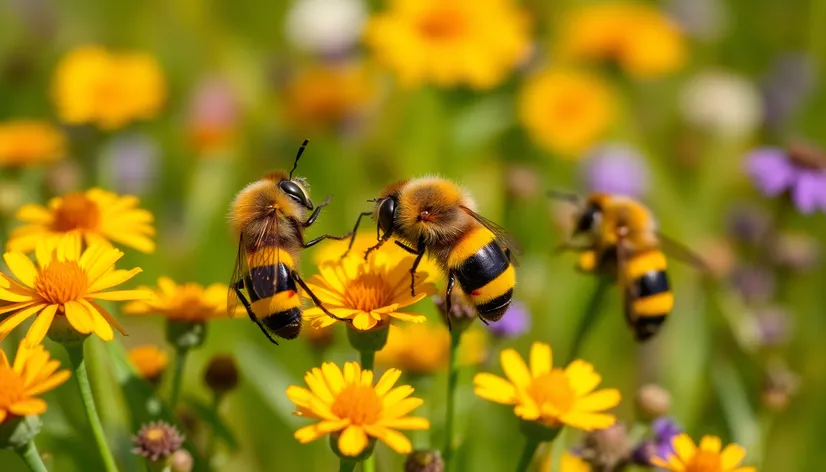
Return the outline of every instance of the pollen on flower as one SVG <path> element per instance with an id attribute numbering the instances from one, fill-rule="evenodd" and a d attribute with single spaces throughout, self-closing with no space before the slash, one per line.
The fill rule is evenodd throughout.
<path id="1" fill-rule="evenodd" d="M 455 8 L 445 7 L 436 9 L 426 12 L 418 22 L 417 26 L 420 32 L 426 37 L 435 41 L 447 41 L 459 37 L 463 34 L 466 27 L 464 15 Z"/>
<path id="2" fill-rule="evenodd" d="M 85 294 L 88 286 L 88 280 L 86 272 L 80 267 L 76 261 L 65 261 L 53 260 L 50 264 L 45 267 L 35 279 L 34 284 L 35 292 L 48 302 L 54 304 L 62 304 L 79 298 Z"/>
<path id="3" fill-rule="evenodd" d="M 554 406 L 557 410 L 564 413 L 570 410 L 574 403 L 576 396 L 568 378 L 561 369 L 554 369 L 550 372 L 542 375 L 533 380 L 527 390 L 530 396 L 539 404 L 547 403 Z"/>
<path id="4" fill-rule="evenodd" d="M 376 393 L 372 386 L 356 385 L 349 385 L 343 390 L 335 400 L 332 406 L 332 410 L 335 415 L 342 418 L 348 418 L 354 424 L 359 425 L 375 423 L 380 417 L 382 406 L 382 400 Z"/>
<path id="5" fill-rule="evenodd" d="M 345 298 L 347 305 L 356 309 L 364 311 L 370 311 L 388 305 L 386 299 L 388 292 L 392 290 L 378 274 L 364 274 L 359 277 L 348 284 L 345 291 Z"/>
<path id="6" fill-rule="evenodd" d="M 54 231 L 67 232 L 76 229 L 94 229 L 98 226 L 100 215 L 100 211 L 98 205 L 81 192 L 76 192 L 65 196 L 55 210 L 54 220 L 52 224 Z"/>

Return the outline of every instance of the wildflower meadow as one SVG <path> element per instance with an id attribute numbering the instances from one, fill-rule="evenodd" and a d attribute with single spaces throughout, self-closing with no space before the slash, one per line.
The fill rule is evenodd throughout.
<path id="1" fill-rule="evenodd" d="M 170 2 L 8 0 L 0 9 L 0 472 L 251 472 L 263 471 L 466 472 L 815 472 L 824 470 L 826 422 L 826 266 L 823 262 L 826 216 L 826 2 L 754 0 L 321 0 Z"/>

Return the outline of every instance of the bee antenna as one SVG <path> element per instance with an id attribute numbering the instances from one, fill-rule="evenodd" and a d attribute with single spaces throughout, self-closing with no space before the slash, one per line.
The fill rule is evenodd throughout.
<path id="1" fill-rule="evenodd" d="M 581 202 L 579 196 L 574 193 L 555 189 L 552 189 L 547 192 L 547 196 L 550 198 L 565 201 L 577 205 Z"/>
<path id="2" fill-rule="evenodd" d="M 368 199 L 367 202 L 374 203 L 380 201 L 378 200 L 382 200 L 379 198 L 375 198 L 371 199 Z"/>
<path id="3" fill-rule="evenodd" d="M 296 169 L 299 161 L 304 152 L 306 147 L 309 143 L 309 139 L 305 139 L 303 142 L 296 155 L 293 167 L 289 174 L 289 179 L 293 179 L 292 178 L 293 173 Z"/>

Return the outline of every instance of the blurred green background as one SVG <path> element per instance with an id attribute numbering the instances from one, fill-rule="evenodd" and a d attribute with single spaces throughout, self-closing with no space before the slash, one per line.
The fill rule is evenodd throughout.
<path id="1" fill-rule="evenodd" d="M 472 395 L 471 377 L 477 368 L 499 373 L 498 350 L 513 346 L 525 355 L 532 340 L 550 342 L 561 363 L 596 281 L 574 271 L 574 256 L 552 253 L 565 238 L 566 208 L 544 197 L 551 188 L 587 193 L 586 160 L 563 159 L 540 149 L 529 138 L 517 119 L 518 89 L 531 69 L 547 62 L 557 20 L 583 0 L 525 1 L 532 18 L 536 55 L 492 91 L 426 86 L 401 89 L 358 43 L 341 51 L 310 51 L 289 35 L 290 13 L 299 6 L 287 1 L 162 2 L 6 0 L 0 4 L 0 121 L 29 117 L 58 122 L 49 89 L 57 61 L 74 46 L 93 43 L 113 49 L 149 51 L 158 60 L 168 85 L 167 101 L 157 117 L 107 132 L 88 126 L 64 127 L 69 139 L 67 158 L 51 166 L 2 171 L 3 238 L 17 224 L 12 216 L 18 205 L 93 186 L 136 195 L 156 217 L 157 251 L 149 256 L 128 249 L 120 267 L 143 267 L 136 284 L 154 285 L 160 275 L 205 284 L 229 281 L 237 246 L 225 222 L 229 204 L 238 189 L 271 169 L 288 168 L 303 138 L 312 140 L 297 173 L 309 179 L 314 202 L 335 195 L 307 236 L 344 233 L 387 183 L 411 176 L 438 174 L 462 183 L 476 196 L 481 213 L 508 228 L 523 245 L 516 297 L 530 306 L 532 331 L 516 339 L 491 341 L 488 363 L 461 371 L 457 430 L 461 439 L 455 471 L 497 471 L 512 468 L 522 441 L 510 407 L 486 403 Z M 623 117 L 599 142 L 620 142 L 640 150 L 650 171 L 649 189 L 642 198 L 660 220 L 662 231 L 708 257 L 719 270 L 711 278 L 677 262 L 670 266 L 677 305 L 660 335 L 645 346 L 635 344 L 621 316 L 619 291 L 612 290 L 581 353 L 604 376 L 603 385 L 621 388 L 624 400 L 616 412 L 621 420 L 633 424 L 635 389 L 644 382 L 657 382 L 673 393 L 673 416 L 695 438 L 708 433 L 745 445 L 749 460 L 765 471 L 817 471 L 826 460 L 822 439 L 826 434 L 825 291 L 826 270 L 820 263 L 801 271 L 771 266 L 763 249 L 746 250 L 731 237 L 732 211 L 746 203 L 773 215 L 781 201 L 765 199 L 744 175 L 744 155 L 757 145 L 784 145 L 796 137 L 824 145 L 826 92 L 817 78 L 826 71 L 826 3 L 819 1 L 673 0 L 659 6 L 678 19 L 702 24 L 692 31 L 687 25 L 688 63 L 674 74 L 651 82 L 633 81 L 612 68 L 601 73 L 616 87 Z M 303 339 L 273 347 L 247 319 L 211 322 L 205 346 L 193 352 L 185 372 L 184 399 L 191 412 L 210 401 L 201 373 L 215 353 L 231 353 L 238 361 L 242 383 L 221 404 L 220 417 L 228 432 L 219 438 L 216 471 L 333 470 L 337 463 L 325 440 L 299 446 L 292 433 L 305 422 L 295 417 L 283 390 L 319 362 L 319 354 Z M 685 89 L 695 77 L 713 70 L 734 74 L 764 103 L 766 83 L 780 60 L 791 54 L 803 62 L 811 80 L 804 85 L 791 79 L 781 89 L 807 93 L 779 122 L 770 122 L 766 108 L 750 130 L 731 137 L 692 121 L 684 114 Z M 131 378 L 121 349 L 147 343 L 164 344 L 163 320 L 120 317 L 130 336 L 117 338 L 111 346 L 92 338 L 92 377 L 107 435 L 124 471 L 143 471 L 143 461 L 130 453 L 130 438 L 147 413 L 129 409 L 148 389 Z M 71 380 L 45 397 L 50 405 L 37 443 L 51 470 L 71 472 L 101 469 Z M 351 106 L 302 105 L 325 87 L 297 87 L 303 70 L 345 60 L 368 64 L 370 98 Z M 444 371 L 419 384 L 433 430 L 413 435 L 416 448 L 441 445 L 446 378 Z M 730 275 L 741 265 L 767 266 L 777 279 L 769 299 L 749 307 L 738 293 Z M 234 136 L 217 147 L 192 137 L 193 119 L 211 98 Z M 748 335 L 762 328 L 754 313 L 768 305 L 788 310 L 791 336 L 768 347 Z M 767 372 L 779 363 L 799 375 L 799 390 L 781 406 L 767 404 Z M 826 231 L 823 215 L 803 216 L 786 210 L 781 228 L 809 235 L 819 244 Z M 357 359 L 338 326 L 337 342 L 322 358 L 338 362 Z M 400 470 L 403 459 L 382 445 L 376 448 L 378 470 Z M 25 470 L 12 452 L 0 451 L 0 470 Z M 199 442 L 211 426 L 200 420 L 189 436 Z M 20 329 L 0 345 L 10 354 L 23 334 Z M 381 2 L 348 2 L 364 8 L 363 16 L 383 8 Z M 311 249 L 302 264 L 305 275 L 314 273 Z M 63 349 L 48 341 L 52 353 L 67 363 Z M 218 98 L 198 91 L 217 82 Z M 424 301 L 417 308 L 435 318 L 433 305 Z M 562 438 L 573 446 L 580 436 L 572 432 Z M 119 383 L 130 385 L 126 396 Z"/>

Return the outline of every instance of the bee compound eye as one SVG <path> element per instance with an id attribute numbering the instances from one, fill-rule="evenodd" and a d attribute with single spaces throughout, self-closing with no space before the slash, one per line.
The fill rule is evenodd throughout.
<path id="1" fill-rule="evenodd" d="M 280 182 L 279 187 L 292 198 L 302 205 L 307 206 L 307 199 L 302 189 L 295 183 L 289 180 L 285 180 Z"/>
<path id="2" fill-rule="evenodd" d="M 575 231 L 575 233 L 582 233 L 591 231 L 595 225 L 598 221 L 600 216 L 598 210 L 593 207 L 588 207 L 582 214 L 577 221 Z"/>
<path id="3" fill-rule="evenodd" d="M 385 233 L 389 232 L 393 226 L 394 220 L 395 218 L 396 202 L 393 198 L 386 198 L 381 204 L 379 211 L 379 225 Z"/>

